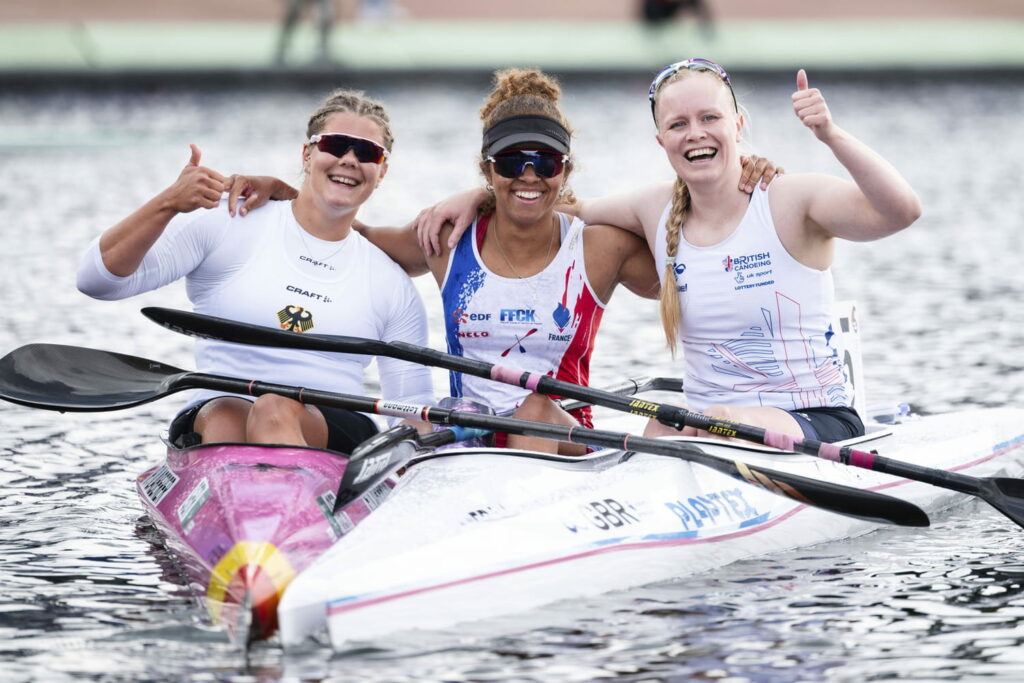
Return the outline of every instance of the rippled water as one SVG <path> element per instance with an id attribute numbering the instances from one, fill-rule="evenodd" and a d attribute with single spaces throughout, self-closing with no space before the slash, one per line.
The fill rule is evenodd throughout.
<path id="1" fill-rule="evenodd" d="M 1018 679 L 1024 675 L 1023 535 L 983 504 L 957 508 L 925 531 L 889 529 L 858 539 L 736 564 L 714 573 L 394 642 L 389 649 L 285 654 L 271 644 L 256 649 L 247 660 L 201 620 L 133 492 L 133 477 L 162 455 L 156 436 L 178 403 L 171 399 L 123 413 L 66 416 L 0 404 L 0 680 L 333 678 L 339 680 L 591 680 L 596 678 L 745 680 Z M 842 246 L 835 269 L 839 294 L 861 302 L 869 403 L 908 401 L 922 413 L 1024 403 L 1024 267 L 1024 200 L 1019 188 L 1024 80 L 962 78 L 958 80 L 822 81 L 837 121 L 879 149 L 908 176 L 923 198 L 926 214 L 912 229 L 882 242 Z M 136 311 L 144 304 L 186 306 L 180 288 L 118 303 L 93 302 L 74 291 L 74 268 L 87 242 L 177 175 L 193 140 L 204 149 L 203 163 L 225 171 L 264 172 L 296 179 L 304 119 L 323 93 L 311 89 L 262 93 L 250 90 L 0 92 L 0 292 L 4 308 L 0 352 L 34 340 L 94 346 L 191 367 L 189 341 L 148 324 Z M 398 140 L 388 178 L 362 216 L 369 223 L 400 223 L 433 200 L 478 181 L 474 165 L 479 133 L 475 115 L 487 83 L 482 81 L 358 83 L 390 105 Z M 668 168 L 651 136 L 644 77 L 567 81 L 565 105 L 578 134 L 575 188 L 583 197 L 665 178 Z M 680 375 L 664 353 L 654 307 L 620 291 L 612 301 L 594 359 L 595 384 L 610 383 L 628 375 Z M 789 113 L 789 79 L 737 77 L 737 91 L 753 114 L 755 147 L 790 170 L 837 171 L 835 163 Z M 438 295 L 425 280 L 419 283 L 432 316 L 434 345 L 441 345 Z"/>

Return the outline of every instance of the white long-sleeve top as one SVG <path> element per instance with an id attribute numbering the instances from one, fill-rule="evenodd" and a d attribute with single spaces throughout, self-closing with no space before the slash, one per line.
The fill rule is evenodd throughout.
<path id="1" fill-rule="evenodd" d="M 307 233 L 294 218 L 290 202 L 271 202 L 243 218 L 230 216 L 224 201 L 218 208 L 177 215 L 146 255 L 137 271 L 127 277 L 114 276 L 103 264 L 97 238 L 88 249 L 78 270 L 78 289 L 96 299 L 113 300 L 127 298 L 185 278 L 187 294 L 196 312 L 243 322 L 310 333 L 333 334 L 427 345 L 427 326 L 424 306 L 409 277 L 385 254 L 354 231 L 339 243 L 320 240 Z M 366 356 L 252 346 L 202 339 L 196 341 L 196 363 L 199 371 L 350 394 L 363 394 L 363 372 L 373 358 Z M 377 359 L 383 397 L 415 403 L 434 404 L 430 373 L 427 367 L 387 358 Z M 189 406 L 219 393 L 200 389 L 190 397 Z"/>

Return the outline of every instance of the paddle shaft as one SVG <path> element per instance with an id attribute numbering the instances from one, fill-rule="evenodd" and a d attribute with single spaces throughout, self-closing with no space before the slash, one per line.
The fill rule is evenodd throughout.
<path id="1" fill-rule="evenodd" d="M 435 366 L 501 382 L 544 394 L 565 397 L 653 419 L 678 429 L 688 426 L 719 436 L 740 439 L 786 450 L 803 453 L 847 465 L 897 476 L 973 495 L 982 494 L 982 480 L 968 475 L 925 467 L 892 459 L 873 453 L 776 432 L 762 428 L 712 417 L 679 407 L 612 393 L 559 380 L 544 374 L 529 372 L 456 356 L 402 342 L 381 343 L 381 346 L 395 347 L 399 352 L 392 357 Z M 380 349 L 374 355 L 384 355 Z"/>
<path id="2" fill-rule="evenodd" d="M 915 506 L 880 494 L 767 469 L 709 454 L 694 446 L 668 440 L 639 437 L 624 433 L 543 423 L 349 395 L 265 382 L 244 380 L 200 373 L 184 373 L 170 383 L 172 391 L 181 388 L 203 388 L 256 396 L 270 393 L 285 396 L 301 402 L 407 419 L 421 420 L 433 423 L 504 432 L 606 448 L 635 451 L 680 458 L 709 468 L 801 503 L 871 520 L 918 526 L 927 524 L 927 519 Z M 876 509 L 875 505 L 901 508 L 892 513 Z"/>
<path id="3" fill-rule="evenodd" d="M 441 425 L 454 425 L 489 431 L 499 431 L 598 447 L 628 450 L 671 456 L 686 455 L 685 459 L 707 466 L 733 476 L 748 477 L 742 473 L 748 469 L 747 465 L 707 454 L 696 447 L 668 440 L 640 437 L 626 433 L 566 426 L 448 409 L 432 406 L 418 405 L 298 387 L 254 380 L 248 380 L 195 372 L 183 372 L 168 383 L 166 393 L 189 389 L 205 389 L 252 396 L 273 394 L 291 398 L 302 403 L 327 406 L 390 417 L 418 420 Z"/>

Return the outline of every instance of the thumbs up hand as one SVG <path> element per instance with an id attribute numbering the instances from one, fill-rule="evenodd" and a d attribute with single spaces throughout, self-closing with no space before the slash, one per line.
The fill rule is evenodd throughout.
<path id="1" fill-rule="evenodd" d="M 797 116 L 815 135 L 821 141 L 826 141 L 834 130 L 834 125 L 831 114 L 823 96 L 817 88 L 809 88 L 807 75 L 804 69 L 797 71 L 796 80 L 797 88 L 792 97 L 794 111 Z"/>
<path id="2" fill-rule="evenodd" d="M 196 144 L 190 144 L 190 158 L 173 185 L 166 190 L 164 194 L 167 204 L 174 212 L 187 213 L 199 208 L 212 208 L 217 206 L 226 187 L 226 179 L 222 175 L 211 169 L 199 165 L 201 157 L 201 150 Z"/>

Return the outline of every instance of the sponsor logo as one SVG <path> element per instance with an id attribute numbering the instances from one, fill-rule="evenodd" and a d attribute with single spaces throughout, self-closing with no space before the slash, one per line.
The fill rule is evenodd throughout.
<path id="1" fill-rule="evenodd" d="M 310 257 L 303 255 L 299 256 L 299 261 L 304 261 L 316 267 L 326 268 L 331 271 L 335 271 L 335 267 L 325 262 L 319 261 Z"/>
<path id="2" fill-rule="evenodd" d="M 673 268 L 674 276 L 676 280 L 677 291 L 682 292 L 686 292 L 688 288 L 688 283 L 679 284 L 679 278 L 686 272 L 686 265 L 682 263 L 674 263 Z"/>
<path id="3" fill-rule="evenodd" d="M 501 353 L 501 357 L 506 357 L 513 349 L 518 348 L 519 352 L 524 354 L 527 352 L 525 346 L 523 345 L 523 341 L 538 331 L 538 328 L 531 328 L 526 334 L 521 337 L 515 334 L 516 341 Z"/>
<path id="4" fill-rule="evenodd" d="M 454 310 L 451 315 L 454 321 L 460 324 L 472 321 L 486 321 L 491 319 L 491 313 L 466 313 L 461 307 Z"/>
<path id="5" fill-rule="evenodd" d="M 499 321 L 504 322 L 526 324 L 536 323 L 536 311 L 533 309 L 501 309 Z"/>
<path id="6" fill-rule="evenodd" d="M 570 321 L 572 317 L 570 310 L 566 307 L 564 303 L 560 302 L 552 313 L 552 318 L 559 330 L 560 331 L 564 330 Z"/>
<path id="7" fill-rule="evenodd" d="M 737 285 L 735 290 L 749 289 L 774 284 L 774 279 L 769 279 L 773 272 L 770 252 L 765 251 L 734 257 L 728 256 L 722 261 L 725 271 L 734 273 L 733 278 Z"/>
<path id="8" fill-rule="evenodd" d="M 460 331 L 456 334 L 458 338 L 486 338 L 490 336 L 490 333 L 487 331 Z"/>
<path id="9" fill-rule="evenodd" d="M 632 414 L 648 416 L 652 417 L 656 415 L 659 407 L 659 404 L 637 399 L 630 401 L 628 406 Z"/>
<path id="10" fill-rule="evenodd" d="M 403 417 L 407 415 L 419 415 L 421 411 L 420 407 L 414 405 L 389 401 L 378 401 L 377 406 L 377 414 L 395 417 Z"/>
<path id="11" fill-rule="evenodd" d="M 287 291 L 327 303 L 331 303 L 332 300 L 328 297 L 297 286 L 289 285 L 285 287 Z"/>
<path id="12" fill-rule="evenodd" d="M 360 469 L 358 474 L 353 483 L 358 484 L 367 480 L 385 470 L 390 458 L 390 453 L 386 452 L 368 457 L 360 463 Z"/>
<path id="13" fill-rule="evenodd" d="M 723 524 L 744 526 L 762 521 L 768 517 L 762 515 L 745 499 L 742 491 L 738 487 L 665 503 L 666 507 L 677 517 L 686 530 L 696 530 L 708 525 Z"/>
<path id="14" fill-rule="evenodd" d="M 281 327 L 281 328 L 292 332 L 299 333 L 305 332 L 314 327 L 313 318 L 312 313 L 302 307 L 288 305 L 276 313 Z"/>
<path id="15" fill-rule="evenodd" d="M 771 266 L 771 256 L 770 252 L 760 252 L 736 257 L 728 256 L 722 261 L 724 268 L 726 272 L 733 271 L 761 269 L 766 268 Z"/>

